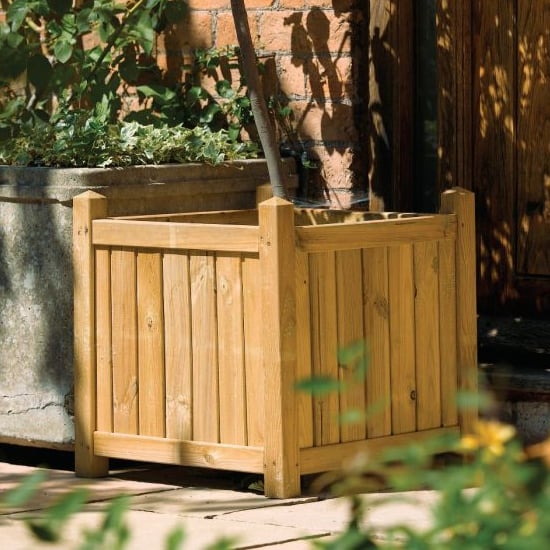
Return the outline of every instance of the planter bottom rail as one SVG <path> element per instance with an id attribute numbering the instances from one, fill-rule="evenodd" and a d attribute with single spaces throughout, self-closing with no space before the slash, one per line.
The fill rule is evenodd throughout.
<path id="1" fill-rule="evenodd" d="M 458 409 L 456 394 L 477 391 L 474 213 L 473 194 L 458 187 L 443 193 L 440 214 L 395 214 L 349 213 L 300 209 L 277 197 L 263 202 L 255 210 L 107 217 L 109 199 L 90 191 L 74 198 L 75 336 L 75 460 L 77 476 L 94 477 L 107 475 L 111 457 L 263 474 L 266 496 L 282 499 L 300 494 L 300 476 L 336 469 L 357 452 L 375 452 L 427 438 L 470 431 L 478 413 L 475 409 Z M 340 381 L 340 391 L 322 394 L 296 391 L 297 382 L 318 377 Z M 341 358 L 354 349 L 356 365 Z M 357 419 L 352 423 L 341 420 L 350 413 Z"/>

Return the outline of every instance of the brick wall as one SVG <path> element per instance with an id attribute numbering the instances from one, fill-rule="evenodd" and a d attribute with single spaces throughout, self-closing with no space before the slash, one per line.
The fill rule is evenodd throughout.
<path id="1" fill-rule="evenodd" d="M 309 183 L 308 195 L 317 193 L 344 207 L 348 206 L 353 190 L 363 195 L 366 188 L 367 157 L 368 153 L 363 131 L 367 103 L 368 75 L 367 49 L 362 41 L 368 35 L 368 24 L 364 2 L 351 0 L 246 0 L 251 31 L 258 54 L 263 58 L 268 58 L 271 76 L 266 85 L 271 93 L 280 93 L 288 98 L 293 112 L 294 126 L 300 142 L 311 158 L 319 161 L 318 177 Z M 159 57 L 166 56 L 167 64 L 176 64 L 195 47 L 220 47 L 237 43 L 229 0 L 188 0 L 190 11 L 184 22 L 164 37 L 158 45 Z"/>
<path id="2" fill-rule="evenodd" d="M 246 0 L 251 31 L 257 52 L 269 69 L 263 80 L 268 93 L 287 97 L 293 113 L 293 126 L 298 139 L 298 148 L 303 148 L 312 160 L 318 161 L 319 168 L 304 187 L 304 193 L 317 200 L 330 200 L 334 206 L 348 207 L 353 197 L 365 197 L 368 188 L 367 179 L 369 161 L 368 108 L 368 37 L 369 3 L 365 0 Z M 161 37 L 157 45 L 157 55 L 160 65 L 165 66 L 175 79 L 182 76 L 182 64 L 194 48 L 220 47 L 237 44 L 233 20 L 229 0 L 186 0 L 190 10 L 184 21 Z"/>

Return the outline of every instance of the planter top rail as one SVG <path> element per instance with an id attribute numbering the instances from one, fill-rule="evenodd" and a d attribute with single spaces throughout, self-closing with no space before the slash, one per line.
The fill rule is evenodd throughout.
<path id="1" fill-rule="evenodd" d="M 131 247 L 221 251 L 230 252 L 258 252 L 260 235 L 256 210 L 238 211 L 129 217 L 95 220 L 93 224 L 94 245 Z M 457 230 L 457 220 L 454 214 L 413 215 L 391 218 L 358 213 L 353 216 L 348 215 L 348 220 L 338 211 L 321 211 L 301 208 L 295 210 L 295 221 L 304 225 L 295 225 L 297 249 L 308 252 L 347 250 L 404 244 L 418 241 L 455 239 Z"/>

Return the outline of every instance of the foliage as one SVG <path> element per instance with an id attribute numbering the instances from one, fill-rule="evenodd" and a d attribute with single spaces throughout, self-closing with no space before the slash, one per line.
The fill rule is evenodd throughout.
<path id="1" fill-rule="evenodd" d="M 257 146 L 240 143 L 243 127 L 251 122 L 249 103 L 241 78 L 232 78 L 238 68 L 238 49 L 195 50 L 192 63 L 184 66 L 186 78 L 175 85 L 154 60 L 153 48 L 158 35 L 178 23 L 185 14 L 185 0 L 88 0 L 75 6 L 71 0 L 0 0 L 6 12 L 6 22 L 0 22 L 0 163 L 57 166 L 103 166 L 136 163 L 182 162 L 189 160 L 213 162 L 239 157 L 256 156 Z M 177 129 L 167 134 L 176 149 L 170 154 L 165 146 L 152 144 L 160 129 L 166 132 L 168 127 Z M 141 150 L 130 153 L 128 143 L 138 138 L 148 143 Z M 201 84 L 204 76 L 216 81 L 210 92 Z M 197 152 L 202 142 L 207 148 L 206 153 L 189 157 Z M 183 139 L 193 142 L 184 147 Z"/>
<path id="2" fill-rule="evenodd" d="M 514 428 L 494 421 L 478 421 L 475 434 L 455 440 L 455 451 L 466 459 L 439 469 L 433 467 L 434 458 L 441 449 L 449 446 L 449 441 L 433 441 L 390 451 L 379 461 L 360 459 L 333 487 L 335 494 L 350 494 L 351 518 L 348 529 L 337 539 L 327 544 L 318 544 L 318 548 L 333 549 L 374 547 L 389 549 L 405 548 L 412 550 L 477 550 L 494 548 L 516 550 L 526 549 L 539 550 L 546 548 L 550 539 L 550 481 L 548 467 L 532 449 L 524 450 L 515 435 Z M 421 488 L 437 491 L 438 499 L 431 512 L 429 527 L 424 530 L 400 523 L 397 517 L 395 525 L 378 534 L 376 546 L 373 528 L 369 525 L 362 502 L 357 493 L 372 490 L 374 479 L 379 483 L 381 478 L 389 486 L 402 491 Z M 548 460 L 548 442 L 544 452 Z M 384 499 L 375 505 L 384 505 Z M 390 494 L 386 502 L 393 498 Z"/>
<path id="3" fill-rule="evenodd" d="M 339 550 L 371 548 L 422 550 L 483 550 L 495 548 L 514 550 L 544 550 L 550 538 L 550 441 L 524 448 L 512 426 L 488 419 L 479 419 L 472 434 L 445 436 L 422 441 L 402 448 L 391 448 L 380 456 L 360 455 L 343 471 L 329 473 L 319 478 L 316 484 L 318 490 L 330 490 L 334 496 L 347 496 L 350 506 L 349 526 L 340 536 L 328 543 L 318 542 L 316 547 L 328 550 Z M 402 491 L 423 489 L 436 491 L 438 498 L 429 518 L 429 527 L 425 529 L 401 523 L 405 518 L 396 518 L 394 526 L 375 531 L 369 521 L 361 494 L 383 489 Z M 341 352 L 340 362 L 353 367 L 360 376 L 368 366 L 363 360 L 360 346 L 356 344 Z M 313 378 L 298 385 L 302 390 L 312 392 L 347 391 L 335 380 Z M 459 395 L 461 407 L 482 407 L 491 403 L 491 395 Z M 396 499 L 388 492 L 388 498 L 368 503 L 371 508 Z M 447 463 L 442 467 L 435 467 L 442 454 L 446 453 Z"/>
<path id="4" fill-rule="evenodd" d="M 101 104 L 91 113 L 74 111 L 51 123 L 39 123 L 31 130 L 23 130 L 18 137 L 6 141 L 0 149 L 0 164 L 37 165 L 61 167 L 101 167 L 167 163 L 202 162 L 217 164 L 225 161 L 256 156 L 258 149 L 253 142 L 238 142 L 231 139 L 227 130 L 222 129 L 216 132 L 200 126 L 191 129 L 180 126 L 156 126 L 123 121 L 107 124 L 101 112 Z"/>

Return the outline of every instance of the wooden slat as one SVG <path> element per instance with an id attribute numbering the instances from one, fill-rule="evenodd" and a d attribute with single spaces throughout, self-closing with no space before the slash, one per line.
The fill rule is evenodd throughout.
<path id="1" fill-rule="evenodd" d="M 390 435 L 392 430 L 391 421 L 391 384 L 390 361 L 390 311 L 388 281 L 388 251 L 386 247 L 363 250 L 363 277 L 365 340 L 369 355 L 369 363 L 366 382 L 367 432 L 369 438 Z"/>
<path id="2" fill-rule="evenodd" d="M 243 297 L 241 263 L 241 256 L 237 254 L 231 255 L 218 255 L 216 259 L 217 294 L 217 307 L 219 384 L 220 388 L 219 402 L 220 410 L 220 442 L 241 445 L 247 444 L 247 424 L 244 355 Z"/>
<path id="3" fill-rule="evenodd" d="M 433 215 L 413 218 L 406 218 L 386 220 L 378 220 L 348 224 L 337 224 L 296 227 L 297 247 L 304 251 L 313 252 L 345 250 L 403 244 L 419 241 L 432 240 L 453 239 L 456 233 L 456 219 L 452 216 Z"/>
<path id="4" fill-rule="evenodd" d="M 550 70 L 548 58 L 550 54 L 550 2 L 546 0 L 538 3 L 528 2 L 517 2 L 519 79 L 516 92 L 519 97 L 517 115 L 517 138 L 520 145 L 517 149 L 517 229 L 518 239 L 517 262 L 517 272 L 531 276 L 537 275 L 550 276 L 550 179 L 548 158 L 550 151 Z"/>
<path id="5" fill-rule="evenodd" d="M 309 380 L 312 376 L 311 325 L 310 302 L 310 284 L 308 255 L 302 252 L 296 251 L 296 326 L 297 380 Z M 313 400 L 311 394 L 307 392 L 299 392 L 297 398 L 299 433 L 299 448 L 313 446 Z"/>
<path id="6" fill-rule="evenodd" d="M 162 258 L 160 253 L 140 251 L 137 255 L 137 307 L 138 329 L 138 380 L 139 402 L 139 433 L 143 435 L 165 437 L 165 385 L 164 362 L 164 322 L 163 317 Z"/>
<path id="7" fill-rule="evenodd" d="M 113 381 L 111 335 L 111 282 L 110 249 L 96 249 L 96 276 L 95 280 L 96 290 L 96 329 L 97 393 L 97 429 L 103 431 L 113 431 L 113 390 L 112 385 Z"/>
<path id="8" fill-rule="evenodd" d="M 132 216 L 119 216 L 115 218 L 118 220 L 148 221 L 186 223 L 230 224 L 243 225 L 258 225 L 258 213 L 256 209 L 253 210 L 231 210 L 200 212 L 188 212 L 164 214 L 156 214 Z"/>
<path id="9" fill-rule="evenodd" d="M 192 439 L 192 349 L 189 256 L 184 253 L 164 253 L 163 259 L 164 317 L 166 396 L 166 438 L 183 439 Z"/>
<path id="10" fill-rule="evenodd" d="M 263 354 L 263 365 L 265 372 L 265 462 L 264 479 L 266 496 L 284 498 L 300 495 L 301 489 L 300 484 L 298 427 L 296 422 L 297 404 L 295 391 L 296 371 L 296 289 L 294 216 L 292 204 L 277 196 L 259 204 L 261 277 L 262 283 L 262 296 L 261 306 L 264 323 Z"/>
<path id="11" fill-rule="evenodd" d="M 414 244 L 415 318 L 415 344 L 417 403 L 417 430 L 441 427 L 441 382 L 439 340 L 439 281 L 438 276 L 439 266 L 438 247 L 435 241 Z"/>
<path id="12" fill-rule="evenodd" d="M 473 152 L 472 180 L 452 184 L 468 186 L 473 182 L 473 188 L 480 199 L 478 203 L 478 245 L 479 259 L 478 292 L 485 311 L 494 310 L 496 306 L 517 298 L 513 283 L 515 258 L 516 228 L 514 223 L 516 208 L 516 160 L 521 154 L 515 136 L 516 109 L 515 88 L 516 32 L 514 32 L 517 2 L 506 0 L 493 0 L 493 2 L 473 2 L 473 23 L 477 38 L 473 43 L 473 123 L 473 141 L 470 145 Z"/>
<path id="13" fill-rule="evenodd" d="M 442 194 L 441 207 L 442 212 L 453 212 L 457 214 L 458 222 L 458 230 L 456 244 L 455 270 L 456 274 L 457 362 L 459 386 L 459 391 L 476 394 L 478 387 L 477 332 L 476 286 L 475 229 L 475 199 L 473 193 L 459 188 L 454 188 Z M 459 421 L 462 430 L 467 433 L 472 433 L 478 414 L 477 407 L 472 406 L 459 411 Z"/>
<path id="14" fill-rule="evenodd" d="M 263 365 L 262 342 L 265 326 L 262 316 L 261 301 L 261 279 L 260 262 L 258 256 L 245 256 L 242 263 L 244 322 L 244 341 L 246 392 L 247 429 L 247 440 L 249 446 L 260 446 L 264 445 L 265 399 L 265 381 Z"/>
<path id="15" fill-rule="evenodd" d="M 212 468 L 221 470 L 240 471 L 255 473 L 261 473 L 263 469 L 263 447 L 245 447 L 230 445 L 214 444 L 207 442 L 184 441 L 168 438 L 161 438 L 136 435 L 114 434 L 103 432 L 95 432 L 94 437 L 94 442 L 98 456 L 105 456 L 124 459 L 134 460 L 139 456 L 141 460 L 161 463 Z"/>
<path id="16" fill-rule="evenodd" d="M 305 475 L 339 469 L 356 454 L 366 454 L 373 456 L 390 448 L 399 448 L 440 437 L 459 434 L 459 429 L 452 428 L 441 428 L 375 438 L 363 441 L 349 442 L 331 445 L 301 449 L 300 456 L 301 474 Z"/>
<path id="17" fill-rule="evenodd" d="M 138 386 L 136 296 L 136 282 L 135 255 L 133 251 L 118 249 L 113 249 L 111 257 L 111 285 L 112 321 L 113 377 L 113 427 L 115 432 L 133 434 L 138 434 Z"/>
<path id="18" fill-rule="evenodd" d="M 338 380 L 337 347 L 337 320 L 335 254 L 331 252 L 323 253 L 309 254 L 310 281 L 311 319 L 312 334 L 311 338 L 312 348 L 312 368 L 314 377 L 327 377 Z M 316 446 L 339 442 L 340 435 L 339 422 L 339 393 L 335 391 L 327 394 L 314 395 L 314 442 Z"/>
<path id="19" fill-rule="evenodd" d="M 414 287 L 413 254 L 412 245 L 404 245 L 397 247 L 390 247 L 388 252 L 389 264 L 390 327 L 391 379 L 392 421 L 392 434 L 398 434 L 415 431 L 416 427 L 416 395 L 415 362 L 414 309 Z"/>
<path id="20" fill-rule="evenodd" d="M 458 422 L 457 399 L 457 370 L 456 321 L 456 288 L 455 265 L 455 244 L 448 241 L 439 241 L 439 303 L 440 349 L 442 426 L 455 426 Z"/>
<path id="21" fill-rule="evenodd" d="M 75 470 L 77 475 L 89 477 L 102 476 L 108 474 L 108 461 L 95 457 L 93 446 L 93 433 L 96 428 L 97 390 L 95 324 L 95 265 L 92 241 L 92 220 L 107 215 L 107 202 L 105 197 L 90 191 L 73 198 L 73 280 L 74 302 L 74 380 L 75 402 Z"/>
<path id="22" fill-rule="evenodd" d="M 362 259 L 361 250 L 336 252 L 337 319 L 338 349 L 343 351 L 348 347 L 358 343 L 362 343 L 364 335 L 363 317 L 362 274 Z M 344 415 L 354 412 L 363 414 L 365 410 L 365 380 L 357 373 L 358 364 L 340 365 L 340 379 L 345 387 L 340 396 L 340 414 Z M 366 425 L 364 421 L 349 421 L 344 418 L 341 422 L 340 431 L 340 441 L 344 442 L 364 439 L 366 435 Z"/>
<path id="23" fill-rule="evenodd" d="M 258 252 L 258 228 L 253 226 L 201 224 L 197 223 L 189 224 L 165 222 L 118 220 L 98 220 L 94 227 L 94 244 L 129 247 L 223 251 L 234 252 Z"/>
<path id="24" fill-rule="evenodd" d="M 218 365 L 215 272 L 214 256 L 210 254 L 191 253 L 190 259 L 191 299 L 193 347 L 193 440 L 219 442 L 219 410 Z"/>

